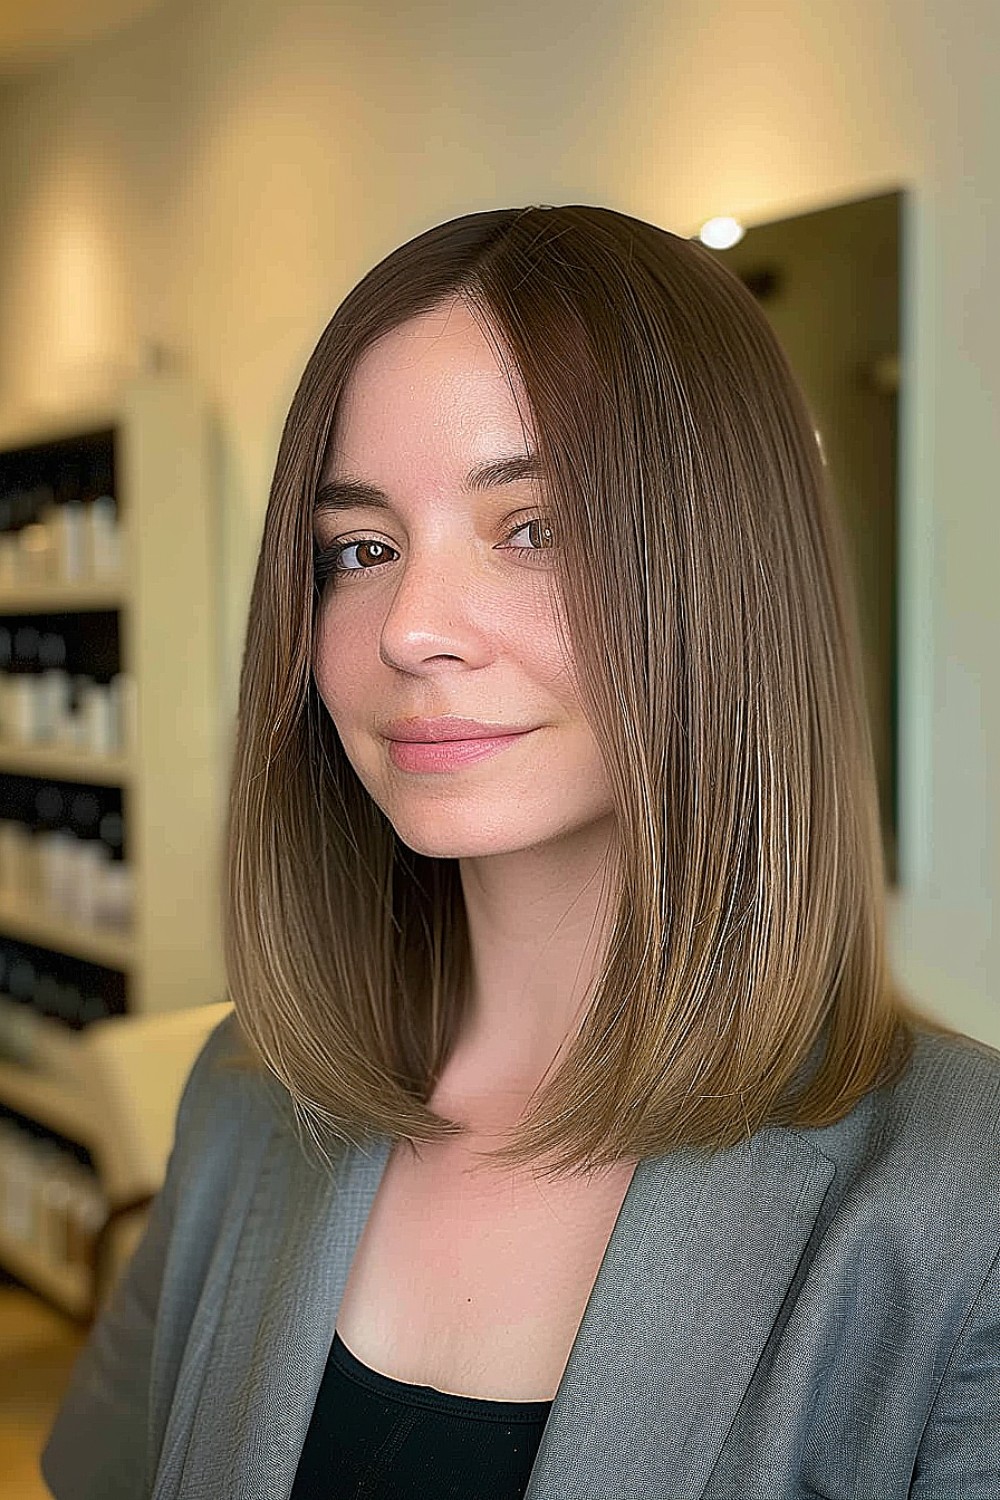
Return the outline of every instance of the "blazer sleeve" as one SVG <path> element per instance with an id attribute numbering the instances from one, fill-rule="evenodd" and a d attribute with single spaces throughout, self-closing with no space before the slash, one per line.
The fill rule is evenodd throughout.
<path id="1" fill-rule="evenodd" d="M 998 1251 L 956 1343 L 921 1437 L 908 1500 L 996 1500 L 1000 1495 L 1000 1255 Z"/>
<path id="2" fill-rule="evenodd" d="M 193 1126 L 198 1088 L 230 1016 L 215 1028 L 196 1059 L 184 1087 L 176 1116 L 174 1139 L 162 1187 L 151 1204 L 143 1236 L 92 1327 L 76 1363 L 40 1457 L 40 1471 L 55 1500 L 142 1500 L 148 1493 L 150 1478 L 146 1473 L 150 1378 L 153 1341 L 164 1265 L 170 1241 L 186 1140 Z"/>

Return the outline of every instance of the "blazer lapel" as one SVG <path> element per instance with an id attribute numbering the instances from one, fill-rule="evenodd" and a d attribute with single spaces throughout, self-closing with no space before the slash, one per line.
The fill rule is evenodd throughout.
<path id="1" fill-rule="evenodd" d="M 670 1500 L 700 1500 L 819 1213 L 836 1167 L 803 1136 L 769 1127 L 747 1141 L 709 1157 L 689 1150 L 640 1162 L 625 1197 L 552 1406 L 524 1500 L 574 1500 L 578 1497 L 670 1496 Z"/>
<path id="2" fill-rule="evenodd" d="M 333 1176 L 307 1160 L 290 1128 L 272 1130 L 257 1169 L 243 1221 L 234 1234 L 235 1248 L 212 1265 L 199 1299 L 213 1320 L 209 1333 L 194 1332 L 181 1369 L 152 1500 L 288 1500 L 329 1352 L 337 1313 L 354 1252 L 385 1168 L 391 1142 L 378 1136 L 367 1149 L 345 1148 Z"/>

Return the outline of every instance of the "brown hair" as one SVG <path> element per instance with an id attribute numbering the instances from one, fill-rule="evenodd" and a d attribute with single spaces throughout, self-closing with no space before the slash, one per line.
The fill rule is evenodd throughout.
<path id="1" fill-rule="evenodd" d="M 899 1076 L 912 1054 L 915 1026 L 946 1032 L 905 1000 L 887 972 L 883 854 L 852 577 L 813 421 L 780 345 L 749 291 L 702 245 L 604 207 L 540 206 L 469 214 L 428 230 L 388 255 L 345 297 L 311 355 L 285 420 L 249 608 L 229 798 L 222 916 L 229 989 L 249 1050 L 241 1065 L 264 1066 L 288 1090 L 297 1127 L 319 1147 L 375 1133 L 426 1141 L 461 1129 L 426 1106 L 462 1020 L 469 948 L 457 862 L 410 851 L 357 778 L 315 687 L 312 507 L 339 396 L 358 358 L 380 334 L 459 296 L 523 380 L 558 538 L 553 579 L 563 598 L 581 690 L 613 791 L 619 842 L 610 940 L 578 1036 L 509 1144 L 490 1157 L 569 1173 L 691 1146 L 720 1149 L 768 1124 L 819 1127 L 841 1118 L 870 1090 Z"/>

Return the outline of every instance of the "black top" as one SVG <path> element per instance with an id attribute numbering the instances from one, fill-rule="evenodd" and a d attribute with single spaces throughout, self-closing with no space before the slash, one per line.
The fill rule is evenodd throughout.
<path id="1" fill-rule="evenodd" d="M 407 1384 L 370 1369 L 352 1354 L 335 1332 L 289 1500 L 477 1500 L 522 1500 L 552 1402 L 510 1402 L 474 1398 L 441 1392 L 429 1386 Z"/>

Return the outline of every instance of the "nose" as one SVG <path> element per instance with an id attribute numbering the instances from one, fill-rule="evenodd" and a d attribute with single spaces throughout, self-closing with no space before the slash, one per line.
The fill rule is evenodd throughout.
<path id="1" fill-rule="evenodd" d="M 385 664 L 414 671 L 429 659 L 445 656 L 474 662 L 488 654 L 489 623 L 496 620 L 497 605 L 483 579 L 471 549 L 464 550 L 452 544 L 440 551 L 426 551 L 421 557 L 413 553 L 405 563 L 400 563 L 398 580 L 390 598 L 380 630 L 380 655 Z"/>

